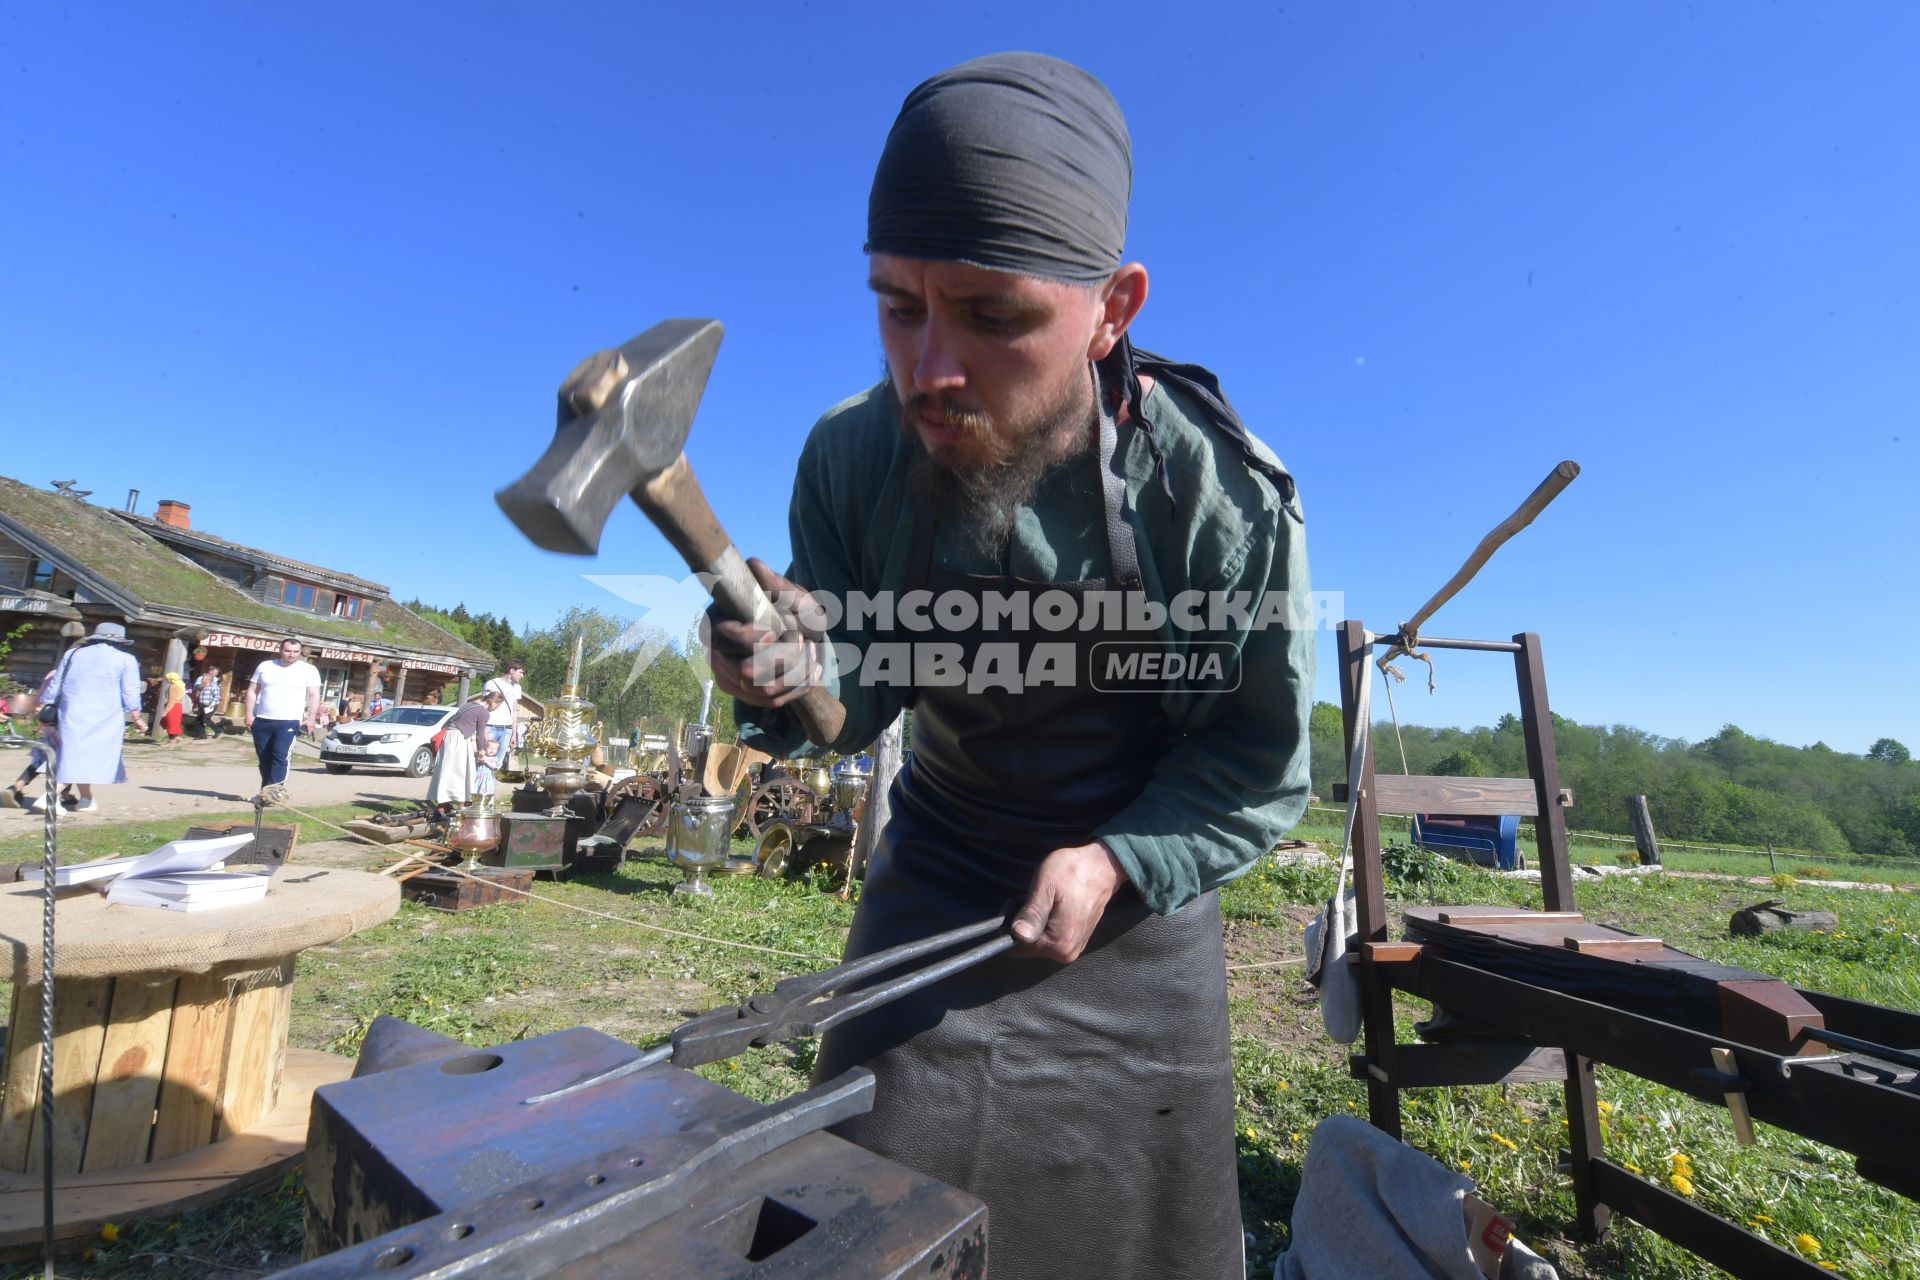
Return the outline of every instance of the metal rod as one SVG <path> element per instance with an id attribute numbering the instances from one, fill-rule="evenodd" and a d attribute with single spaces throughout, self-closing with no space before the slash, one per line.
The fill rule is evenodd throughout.
<path id="1" fill-rule="evenodd" d="M 1430 637 L 1422 635 L 1418 637 L 1417 647 L 1423 649 L 1431 648 L 1490 652 L 1517 653 L 1521 646 L 1510 641 L 1477 640 Z M 1399 644 L 1400 634 L 1396 632 L 1391 634 L 1374 636 L 1373 643 L 1376 647 L 1392 647 Z"/>
<path id="2" fill-rule="evenodd" d="M 582 1079 L 561 1088 L 523 1099 L 523 1105 L 535 1105 L 582 1091 L 612 1080 L 636 1074 L 649 1067 L 670 1058 L 673 1046 L 669 1043 L 646 1052 L 634 1059 L 615 1067 Z"/>
<path id="3" fill-rule="evenodd" d="M 43 847 L 43 904 L 40 1105 L 42 1134 L 43 1259 L 45 1280 L 54 1280 L 54 1233 L 55 1211 L 54 1184 L 54 975 L 57 859 L 57 821 L 60 805 L 58 790 L 58 751 L 43 742 L 38 749 L 45 755 L 45 794 L 46 810 Z"/>
<path id="4" fill-rule="evenodd" d="M 1807 1038 L 1858 1054 L 1873 1057 L 1902 1066 L 1920 1069 L 1920 1055 L 1821 1028 L 1807 1028 L 1804 1032 Z"/>

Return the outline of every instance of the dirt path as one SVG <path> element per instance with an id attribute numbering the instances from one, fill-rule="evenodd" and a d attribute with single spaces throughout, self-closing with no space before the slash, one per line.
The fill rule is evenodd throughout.
<path id="1" fill-rule="evenodd" d="M 68 815 L 62 822 L 89 824 L 189 815 L 196 812 L 227 811 L 248 805 L 259 788 L 259 775 L 250 741 L 237 735 L 204 741 L 183 738 L 172 746 L 129 742 L 125 755 L 128 783 L 95 787 L 98 813 Z M 415 804 L 424 801 L 428 779 L 359 769 L 338 776 L 324 771 L 311 745 L 297 742 L 286 786 L 292 803 L 301 807 L 362 801 L 374 804 Z M 0 836 L 26 829 L 38 816 L 13 809 L 0 809 Z M 0 757 L 9 782 L 24 765 L 24 758 L 10 751 Z M 36 778 L 30 793 L 40 794 L 43 783 Z"/>

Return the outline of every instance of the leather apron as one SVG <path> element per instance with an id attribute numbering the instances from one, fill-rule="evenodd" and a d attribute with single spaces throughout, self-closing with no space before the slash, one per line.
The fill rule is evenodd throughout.
<path id="1" fill-rule="evenodd" d="M 817 1080 L 862 1063 L 878 1075 L 876 1109 L 837 1130 L 868 1149 L 977 1195 L 987 1203 L 990 1280 L 1240 1280 L 1244 1275 L 1222 929 L 1217 896 L 1211 891 L 1170 916 L 1155 915 L 1127 885 L 1109 903 L 1083 955 L 1071 964 L 1001 956 L 828 1032 L 818 1049 Z M 1093 645 L 1122 638 L 1118 632 L 1010 630 L 912 632 L 910 640 L 959 643 L 969 670 L 981 643 L 1018 644 L 1022 673 L 1033 644 L 1071 644 L 1077 651 L 1072 685 L 968 693 L 964 686 L 916 689 L 911 753 L 891 789 L 891 815 L 870 864 L 846 953 L 850 959 L 990 916 L 1026 895 L 1036 865 L 1054 849 L 1081 844 L 1137 795 L 1176 736 L 1153 695 L 1097 693 L 1087 683 Z M 1102 412 L 1098 455 L 1113 580 L 1054 583 L 956 573 L 933 563 L 931 512 L 915 525 L 912 585 L 939 593 L 1140 591 L 1135 544 L 1121 513 L 1124 492 L 1111 417 Z"/>

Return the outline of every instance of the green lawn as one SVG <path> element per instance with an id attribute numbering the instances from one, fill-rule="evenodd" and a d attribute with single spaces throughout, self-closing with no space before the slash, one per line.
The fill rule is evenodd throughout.
<path id="1" fill-rule="evenodd" d="M 371 1018 L 384 1011 L 481 1046 L 584 1024 L 637 1043 L 653 1042 L 688 1015 L 766 990 L 782 976 L 827 965 L 837 955 L 853 910 L 811 884 L 722 878 L 711 901 L 669 896 L 677 872 L 653 859 L 604 875 L 537 887 L 553 900 L 452 916 L 407 906 L 389 923 L 300 957 L 292 1029 L 294 1044 L 352 1054 Z M 1249 1274 L 1264 1277 L 1287 1242 L 1286 1226 L 1308 1137 L 1320 1117 L 1364 1109 L 1364 1091 L 1343 1067 L 1348 1048 L 1327 1042 L 1297 965 L 1300 922 L 1332 886 L 1327 872 L 1264 864 L 1223 892 L 1231 964 L 1258 966 L 1234 972 L 1233 1002 L 1244 1224 L 1254 1238 Z M 1681 1154 L 1697 1200 L 1786 1245 L 1804 1233 L 1841 1275 L 1920 1277 L 1920 1217 L 1913 1204 L 1853 1177 L 1849 1157 L 1762 1125 L 1759 1146 L 1737 1148 L 1723 1112 L 1617 1072 L 1602 1070 L 1609 1153 L 1665 1182 Z M 1582 881 L 1578 904 L 1589 916 L 1653 934 L 1697 954 L 1877 1002 L 1920 1008 L 1913 944 L 1920 935 L 1920 905 L 1913 896 L 1802 886 L 1786 891 L 1670 875 Z M 1627 1223 L 1590 1248 L 1566 1239 L 1572 1196 L 1552 1165 L 1562 1134 L 1556 1086 L 1427 1091 L 1407 1098 L 1407 1140 L 1451 1166 L 1467 1168 L 1484 1197 L 1522 1220 L 1522 1236 L 1573 1275 L 1657 1280 L 1718 1274 L 1684 1252 Z M 298 1247 L 300 1194 L 293 1186 L 161 1223 L 129 1224 L 62 1275 L 204 1277 L 216 1263 L 254 1274 L 287 1264 Z M 1537 905 L 1537 886 L 1416 859 L 1393 893 L 1397 904 L 1450 901 Z M 759 1050 L 700 1072 L 760 1100 L 803 1088 L 812 1064 L 811 1043 Z M 1734 941 L 1725 930 L 1732 909 L 1770 895 L 1837 912 L 1842 926 L 1832 935 Z M 64 847 L 68 860 L 149 847 L 191 825 L 181 822 L 76 829 Z M 821 957 L 783 958 L 670 936 L 642 924 Z M 37 855 L 37 831 L 0 841 L 0 860 L 23 861 Z M 1424 1008 L 1409 1000 L 1400 1011 L 1403 1039 Z M 353 812 L 344 806 L 320 814 L 335 821 Z"/>

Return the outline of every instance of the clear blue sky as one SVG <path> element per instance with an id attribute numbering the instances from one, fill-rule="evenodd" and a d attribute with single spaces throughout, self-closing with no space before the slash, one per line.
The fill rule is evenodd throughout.
<path id="1" fill-rule="evenodd" d="M 816 414 L 871 381 L 880 364 L 860 250 L 871 165 L 902 95 L 924 75 L 984 51 L 1032 47 L 1077 61 L 1109 83 L 1130 119 L 1137 166 L 1129 250 L 1152 274 L 1142 345 L 1214 367 L 1245 417 L 1299 477 L 1317 588 L 1345 592 L 1346 612 L 1384 630 L 1414 610 L 1559 458 L 1578 459 L 1584 476 L 1428 628 L 1446 636 L 1542 632 L 1556 711 L 1696 740 L 1733 721 L 1754 734 L 1859 752 L 1887 733 L 1920 748 L 1920 703 L 1903 643 L 1920 632 L 1912 531 L 1920 393 L 1919 9 L 1880 4 L 1322 3 L 1277 6 L 1045 5 L 10 5 L 0 26 L 0 471 L 37 484 L 74 477 L 104 502 L 186 500 L 199 528 L 390 583 L 394 592 L 546 626 L 571 602 L 622 607 L 583 573 L 682 573 L 638 511 L 619 511 L 593 564 L 533 551 L 489 497 L 532 462 L 550 435 L 553 387 L 578 358 L 672 315 L 718 316 L 729 330 L 688 450 L 721 517 L 746 552 L 782 562 L 791 465 Z M 1484 724 L 1515 704 L 1508 668 L 1495 658 L 1444 657 L 1438 697 L 1402 692 L 1404 719 Z M 1328 640 L 1319 696 L 1334 698 Z"/>

